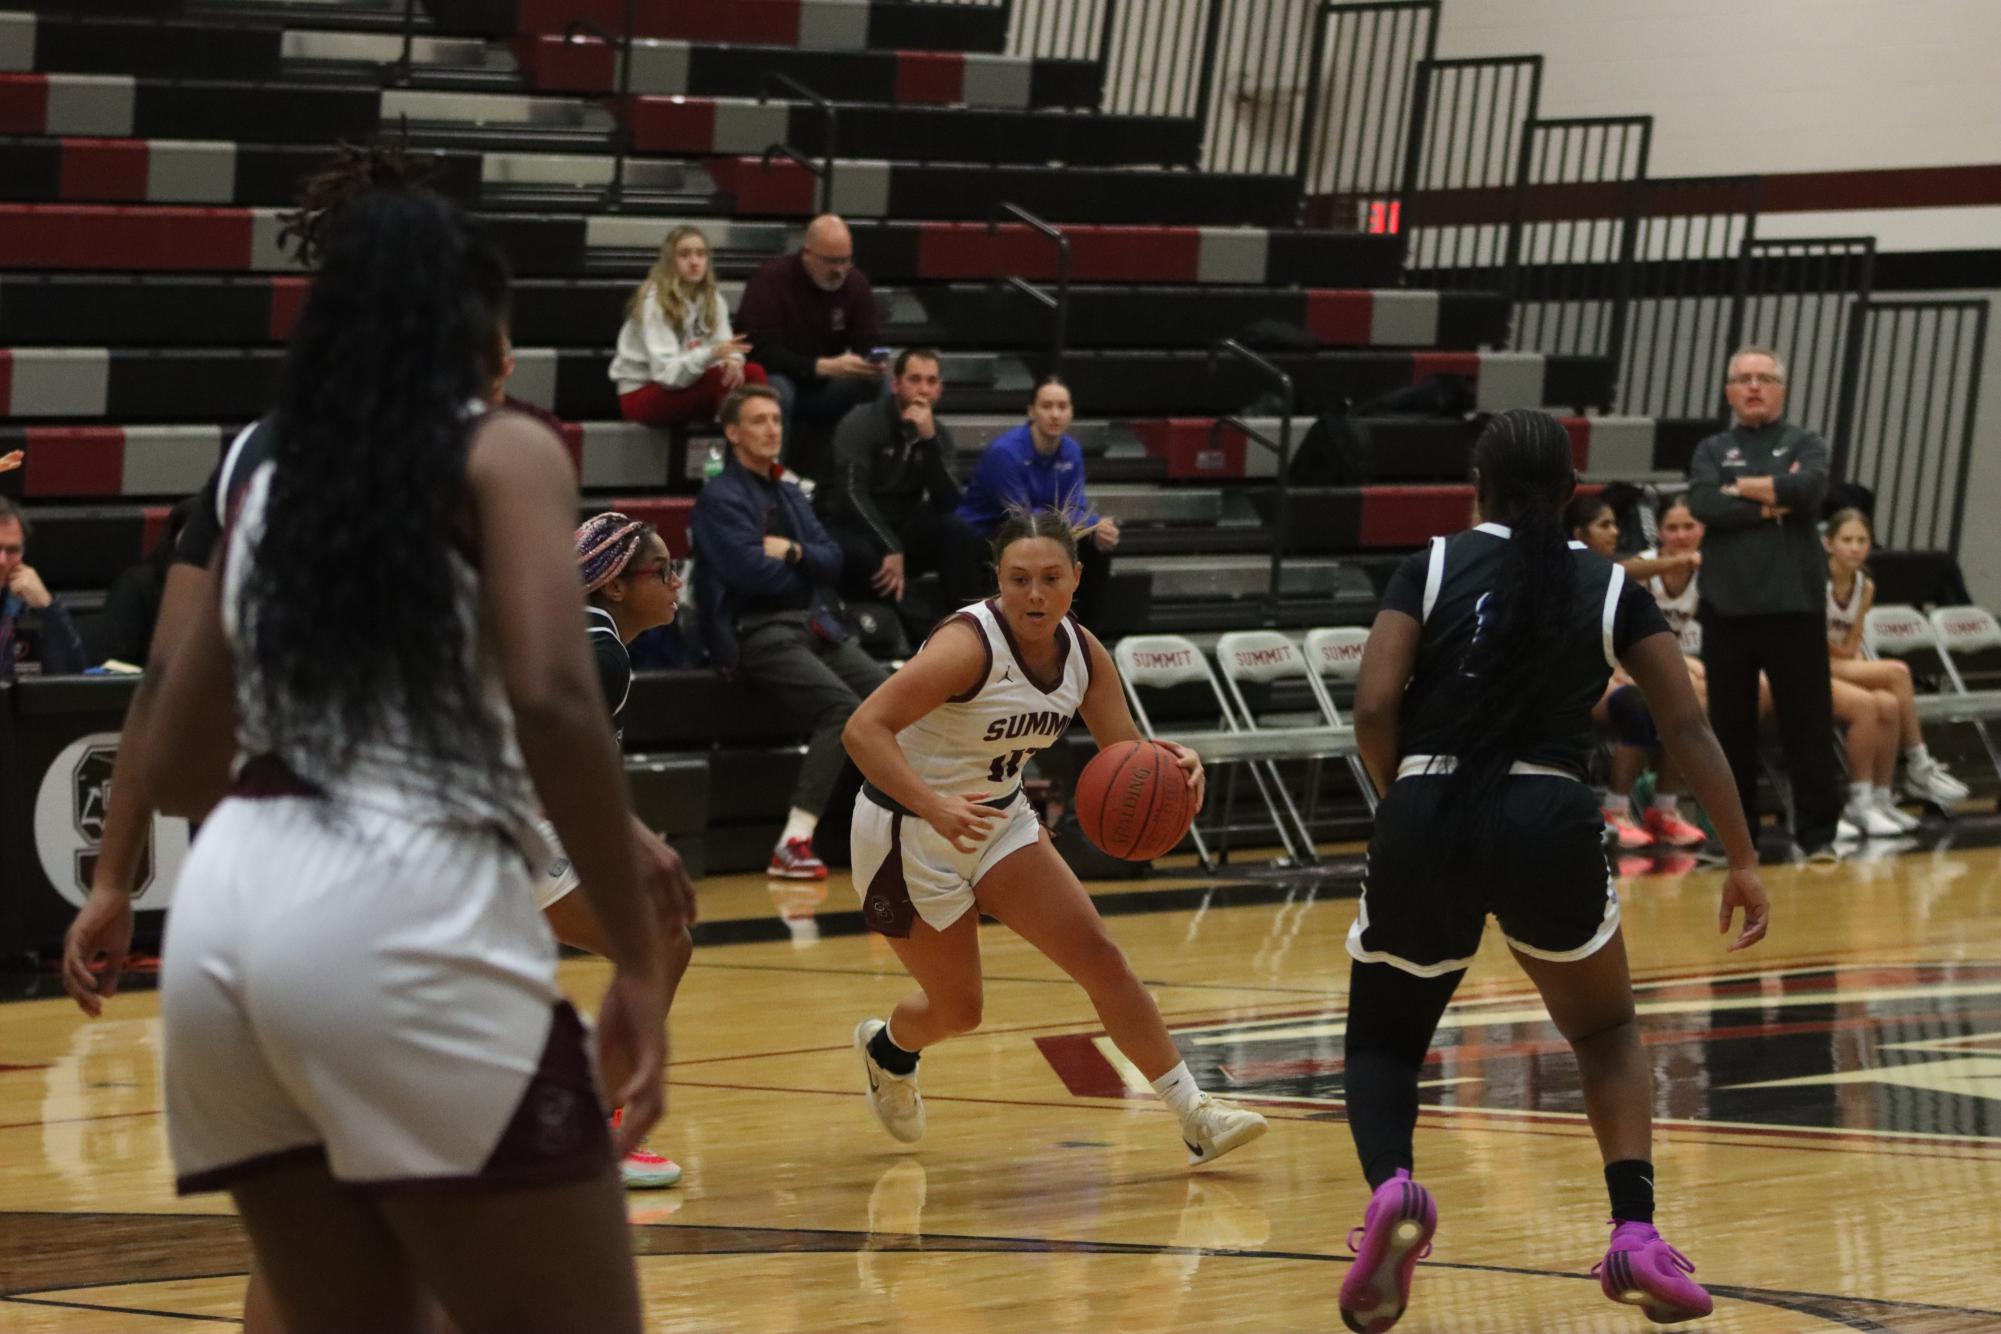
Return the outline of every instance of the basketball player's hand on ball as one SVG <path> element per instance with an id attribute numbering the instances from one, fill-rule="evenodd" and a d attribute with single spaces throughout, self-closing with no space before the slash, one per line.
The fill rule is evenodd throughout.
<path id="1" fill-rule="evenodd" d="M 1769 925 L 1770 907 L 1766 893 L 1754 867 L 1729 870 L 1723 883 L 1718 918 L 1719 933 L 1728 933 L 1732 927 L 1733 915 L 1740 908 L 1744 913 L 1744 926 L 1728 948 L 1731 953 L 1749 947 L 1764 939 Z"/>
<path id="2" fill-rule="evenodd" d="M 960 853 L 972 853 L 990 834 L 993 823 L 1001 819 L 1004 813 L 965 797 L 939 796 L 924 817 L 927 823 Z"/>
<path id="3" fill-rule="evenodd" d="M 65 935 L 63 980 L 66 991 L 90 1017 L 101 1015 L 103 1002 L 115 994 L 129 952 L 134 926 L 131 896 L 113 887 L 94 887 Z M 102 955 L 102 972 L 93 972 L 92 964 Z"/>
<path id="4" fill-rule="evenodd" d="M 1192 794 L 1194 811 L 1199 814 L 1203 806 L 1206 790 L 1206 774 L 1200 757 L 1196 752 L 1181 744 L 1165 740 L 1157 740 L 1156 743 L 1174 753 L 1187 779 Z"/>
<path id="5" fill-rule="evenodd" d="M 609 1105 L 623 1108 L 622 1119 L 613 1133 L 614 1157 L 622 1158 L 638 1145 L 665 1112 L 664 1072 L 667 1062 L 667 984 L 657 948 L 649 946 L 643 964 L 634 967 L 618 966 L 600 1005 L 595 1029 L 599 1069 L 629 1069 L 631 1073 L 623 1088 L 605 1090 Z"/>

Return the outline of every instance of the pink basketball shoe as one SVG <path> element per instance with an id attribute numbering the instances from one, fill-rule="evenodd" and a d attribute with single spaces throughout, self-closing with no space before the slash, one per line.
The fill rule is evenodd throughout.
<path id="1" fill-rule="evenodd" d="M 1430 1240 L 1437 1226 L 1436 1204 L 1427 1190 L 1412 1179 L 1409 1172 L 1401 1169 L 1373 1193 L 1363 1225 L 1349 1233 L 1348 1245 L 1357 1255 L 1338 1292 L 1340 1313 L 1346 1328 L 1356 1334 L 1382 1334 L 1396 1324 L 1407 1306 L 1412 1274 L 1417 1261 L 1430 1253 Z"/>
<path id="2" fill-rule="evenodd" d="M 1711 1315 L 1713 1301 L 1705 1289 L 1686 1276 L 1694 1271 L 1695 1265 L 1662 1238 L 1651 1224 L 1630 1221 L 1617 1223 L 1604 1260 L 1590 1272 L 1599 1279 L 1604 1294 L 1614 1302 L 1640 1306 L 1649 1319 L 1664 1325 Z"/>

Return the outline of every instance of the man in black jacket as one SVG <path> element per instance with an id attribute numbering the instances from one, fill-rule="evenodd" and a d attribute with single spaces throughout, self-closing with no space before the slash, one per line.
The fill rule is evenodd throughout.
<path id="1" fill-rule="evenodd" d="M 1810 859 L 1831 857 L 1843 801 L 1834 743 L 1826 621 L 1827 557 L 1817 522 L 1829 481 L 1829 450 L 1818 436 L 1781 419 L 1787 390 L 1785 365 L 1771 348 L 1746 346 L 1729 358 L 1726 385 L 1734 426 L 1700 442 L 1688 469 L 1690 510 L 1705 526 L 1700 611 L 1712 726 L 1730 763 L 1747 814 L 1756 810 L 1759 673 L 1769 680 L 1793 792 L 1795 841 Z"/>
<path id="2" fill-rule="evenodd" d="M 697 602 L 714 667 L 759 688 L 776 706 L 812 730 L 786 825 L 772 854 L 768 874 L 785 878 L 824 879 L 828 869 L 813 852 L 812 837 L 846 760 L 840 734 L 860 700 L 886 679 L 886 672 L 852 639 L 828 597 L 841 569 L 841 550 L 820 524 L 807 500 L 778 463 L 782 439 L 780 402 L 774 390 L 753 383 L 732 391 L 718 414 L 732 448 L 721 474 L 707 482 L 697 500 L 692 518 Z"/>
<path id="3" fill-rule="evenodd" d="M 856 599 L 902 603 L 907 581 L 928 570 L 939 573 L 947 610 L 975 600 L 985 591 L 986 543 L 954 513 L 962 494 L 950 468 L 955 449 L 950 430 L 934 416 L 943 388 L 939 353 L 926 347 L 902 351 L 894 362 L 890 396 L 852 408 L 836 428 L 831 484 L 819 495 L 829 527 L 844 551 L 843 594 Z"/>
<path id="4" fill-rule="evenodd" d="M 19 661 L 33 661 L 44 675 L 81 673 L 88 665 L 85 649 L 72 616 L 63 600 L 49 591 L 33 568 L 24 562 L 25 550 L 30 528 L 26 516 L 8 499 L 0 496 L 0 681 L 14 678 Z M 38 647 L 31 656 L 18 632 L 22 621 L 39 620 Z"/>

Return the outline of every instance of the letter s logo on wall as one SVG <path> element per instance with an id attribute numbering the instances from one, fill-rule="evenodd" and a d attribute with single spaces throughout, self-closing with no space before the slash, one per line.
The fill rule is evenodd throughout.
<path id="1" fill-rule="evenodd" d="M 34 809 L 35 842 L 45 876 L 63 898 L 79 908 L 85 900 L 99 855 L 119 734 L 107 731 L 78 738 L 57 755 L 42 776 Z M 189 829 L 184 819 L 154 815 L 134 887 L 134 898 L 145 909 L 165 908 L 189 844 Z"/>

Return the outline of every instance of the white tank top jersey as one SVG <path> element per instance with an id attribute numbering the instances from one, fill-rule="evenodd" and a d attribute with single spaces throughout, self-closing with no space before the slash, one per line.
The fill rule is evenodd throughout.
<path id="1" fill-rule="evenodd" d="M 1039 680 L 1022 664 L 1003 616 L 992 601 L 965 607 L 944 624 L 962 620 L 978 632 L 985 651 L 985 671 L 970 693 L 954 697 L 897 734 L 906 761 L 925 784 L 937 792 L 978 800 L 1007 796 L 1019 786 L 1022 767 L 1041 750 L 1056 744 L 1076 715 L 1091 680 L 1090 655 L 1078 623 L 1068 616 L 1055 632 L 1061 658 L 1054 680 Z"/>
<path id="2" fill-rule="evenodd" d="M 1675 634 L 1685 655 L 1700 658 L 1702 645 L 1702 627 L 1697 617 L 1699 609 L 1699 568 L 1691 571 L 1687 584 L 1679 595 L 1669 595 L 1664 576 L 1657 574 L 1647 579 L 1647 585 L 1664 617 Z M 1643 559 L 1659 559 L 1661 554 L 1658 549 L 1650 548 L 1640 553 Z"/>
<path id="3" fill-rule="evenodd" d="M 1826 596 L 1827 637 L 1831 647 L 1844 644 L 1860 618 L 1866 583 L 1866 577 L 1858 572 L 1853 581 L 1849 598 L 1845 606 L 1837 602 L 1832 578 L 1828 582 Z"/>

